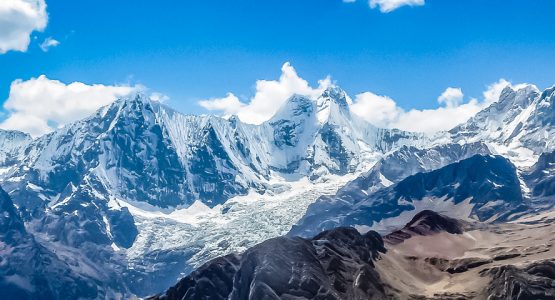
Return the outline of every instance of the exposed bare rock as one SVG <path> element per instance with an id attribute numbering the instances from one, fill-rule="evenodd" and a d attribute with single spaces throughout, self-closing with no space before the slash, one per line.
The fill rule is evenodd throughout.
<path id="1" fill-rule="evenodd" d="M 424 210 L 419 213 L 402 229 L 391 233 L 384 237 L 385 241 L 391 244 L 396 244 L 401 243 L 405 240 L 410 238 L 415 235 L 419 235 L 423 236 L 430 235 L 444 231 L 453 234 L 462 234 L 464 229 L 464 222 L 445 216 L 429 210 Z"/>
<path id="2" fill-rule="evenodd" d="M 299 238 L 280 237 L 266 241 L 250 249 L 241 255 L 234 254 L 213 260 L 181 280 L 173 287 L 163 294 L 149 299 L 320 299 L 386 299 L 386 288 L 374 266 L 374 260 L 378 258 L 380 252 L 385 252 L 382 238 L 376 233 L 372 232 L 362 235 L 352 228 L 337 228 L 320 234 L 310 240 Z"/>
<path id="3" fill-rule="evenodd" d="M 522 300 L 531 299 L 529 300 L 555 299 L 555 263 L 552 261 L 541 261 L 529 265 L 523 268 L 519 268 L 515 266 L 511 265 L 502 266 L 484 270 L 481 275 L 491 277 L 491 281 L 487 291 L 488 299 L 494 300 L 509 299 Z"/>

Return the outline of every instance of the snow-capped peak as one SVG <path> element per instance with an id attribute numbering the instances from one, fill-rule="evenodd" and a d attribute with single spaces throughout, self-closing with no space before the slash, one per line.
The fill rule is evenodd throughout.
<path id="1" fill-rule="evenodd" d="M 478 113 L 467 122 L 456 127 L 449 131 L 453 140 L 460 143 L 479 141 L 487 142 L 494 148 L 496 153 L 506 155 L 518 166 L 528 166 L 535 162 L 539 154 L 555 149 L 555 130 L 551 124 L 555 124 L 553 95 L 555 88 L 547 89 L 542 92 L 534 85 L 527 84 L 505 88 L 500 95 L 499 100 Z"/>
<path id="2" fill-rule="evenodd" d="M 541 91 L 534 85 L 529 84 L 525 84 L 514 87 L 508 86 L 502 91 L 500 96 L 499 103 L 504 107 L 510 109 L 516 106 L 525 107 L 529 105 L 535 97 Z"/>
<path id="3" fill-rule="evenodd" d="M 340 88 L 336 86 L 332 86 L 327 88 L 316 100 L 317 106 L 317 117 L 319 122 L 322 123 L 337 121 L 340 119 L 351 119 L 351 115 L 350 112 L 347 98 L 347 94 Z"/>
<path id="4" fill-rule="evenodd" d="M 26 145 L 30 143 L 32 139 L 30 135 L 19 131 L 8 130 L 4 130 L 0 129 L 0 168 L 6 166 L 16 163 L 20 158 L 21 160 L 22 151 Z"/>

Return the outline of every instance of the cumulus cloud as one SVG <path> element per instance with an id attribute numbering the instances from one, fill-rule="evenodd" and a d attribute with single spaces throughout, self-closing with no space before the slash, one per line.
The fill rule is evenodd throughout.
<path id="1" fill-rule="evenodd" d="M 152 92 L 151 94 L 150 92 L 149 98 L 150 100 L 158 102 L 163 103 L 169 100 L 170 99 L 169 96 L 166 95 L 159 92 Z M 146 89 L 142 86 L 137 86 L 136 85 L 135 90 L 143 90 Z"/>
<path id="2" fill-rule="evenodd" d="M 58 46 L 61 43 L 51 37 L 49 37 L 45 39 L 39 46 L 43 52 L 47 52 L 50 48 Z"/>
<path id="3" fill-rule="evenodd" d="M 3 105 L 9 116 L 0 124 L 0 128 L 24 131 L 36 137 L 54 130 L 68 123 L 88 116 L 99 108 L 112 102 L 117 98 L 128 95 L 134 92 L 145 90 L 143 86 L 138 85 L 132 86 L 126 85 L 116 86 L 97 84 L 89 85 L 79 82 L 66 84 L 57 80 L 52 80 L 43 75 L 24 81 L 20 79 L 13 81 L 10 87 L 9 97 Z M 158 93 L 155 98 L 159 99 L 168 98 Z"/>
<path id="4" fill-rule="evenodd" d="M 386 128 L 396 128 L 404 130 L 431 133 L 443 130 L 448 130 L 466 121 L 478 112 L 498 100 L 502 90 L 508 86 L 518 89 L 525 85 L 513 85 L 505 79 L 501 79 L 489 85 L 483 93 L 483 98 L 479 100 L 474 98 L 468 99 L 465 103 L 465 97 L 462 88 L 448 87 L 437 98 L 438 106 L 430 109 L 414 109 L 406 110 L 398 106 L 395 100 L 389 97 L 369 92 L 364 92 L 355 96 L 354 100 L 349 101 L 351 112 L 356 115 L 379 127 Z M 330 77 L 320 80 L 318 87 L 314 88 L 309 85 L 307 81 L 301 78 L 289 63 L 285 63 L 282 67 L 282 74 L 278 80 L 257 80 L 255 95 L 244 103 L 231 92 L 222 98 L 214 98 L 200 101 L 199 105 L 210 111 L 218 112 L 224 116 L 237 115 L 242 121 L 253 124 L 259 124 L 271 118 L 285 101 L 293 94 L 301 94 L 315 99 L 322 93 L 324 89 L 332 85 Z"/>
<path id="5" fill-rule="evenodd" d="M 368 92 L 357 95 L 351 108 L 352 112 L 378 127 L 391 128 L 396 128 L 409 131 L 425 132 L 429 133 L 443 130 L 447 130 L 467 120 L 483 108 L 483 105 L 473 98 L 467 103 L 461 103 L 464 96 L 461 89 L 455 88 L 447 88 L 438 98 L 438 103 L 442 106 L 432 109 L 426 109 L 422 110 L 412 109 L 407 111 L 398 106 L 396 102 L 388 97 L 378 95 Z"/>
<path id="6" fill-rule="evenodd" d="M 399 117 L 404 111 L 400 108 L 399 108 L 394 100 L 386 96 L 382 96 L 369 92 L 364 92 L 356 96 L 351 107 L 351 111 L 357 115 L 364 118 L 371 123 L 379 127 L 390 127 Z"/>
<path id="7" fill-rule="evenodd" d="M 464 95 L 461 89 L 460 88 L 456 88 L 448 87 L 438 98 L 438 103 L 443 104 L 444 104 L 448 107 L 455 107 L 459 106 L 462 102 L 464 97 Z"/>
<path id="8" fill-rule="evenodd" d="M 513 85 L 508 81 L 504 79 L 500 79 L 499 81 L 489 85 L 483 93 L 483 99 L 480 100 L 473 98 L 464 103 L 464 95 L 461 89 L 450 87 L 445 90 L 437 99 L 440 106 L 436 108 L 419 110 L 417 109 L 405 110 L 398 106 L 395 101 L 388 97 L 378 95 L 368 92 L 357 95 L 351 108 L 352 112 L 377 126 L 387 128 L 396 128 L 409 131 L 414 131 L 431 133 L 443 130 L 448 130 L 460 124 L 465 122 L 481 110 L 485 108 L 498 100 L 502 90 L 508 86 L 518 89 L 525 86 L 521 84 L 517 85 Z"/>
<path id="9" fill-rule="evenodd" d="M 48 16 L 46 10 L 46 4 L 44 0 L 0 0 L 0 55 L 12 50 L 25 52 L 28 48 L 30 41 L 30 36 L 33 31 L 41 31 L 45 29 L 48 21 Z"/>
<path id="10" fill-rule="evenodd" d="M 242 109 L 246 107 L 247 105 L 241 102 L 238 97 L 236 97 L 233 93 L 229 93 L 223 98 L 211 98 L 213 99 L 199 101 L 199 105 L 208 110 L 213 111 L 221 111 L 226 118 L 232 115 L 236 115 L 240 113 Z"/>
<path id="11" fill-rule="evenodd" d="M 381 124 L 383 128 L 397 128 L 403 130 L 431 133 L 443 130 L 449 130 L 457 125 L 465 122 L 485 107 L 475 99 L 471 99 L 469 102 L 456 106 L 441 106 L 434 109 L 422 109 L 424 110 L 413 109 L 406 111 L 397 107 L 398 114 L 391 119 Z M 368 117 L 358 114 L 362 117 L 373 123 Z"/>
<path id="12" fill-rule="evenodd" d="M 210 111 L 216 111 L 221 113 L 225 116 L 235 114 L 244 122 L 254 124 L 259 124 L 271 118 L 285 101 L 294 94 L 304 95 L 310 97 L 316 97 L 321 94 L 325 88 L 331 85 L 331 81 L 329 77 L 319 81 L 318 87 L 312 88 L 307 81 L 299 77 L 296 71 L 289 63 L 285 63 L 281 69 L 281 77 L 277 80 L 257 80 L 255 95 L 246 102 L 242 102 L 232 93 L 228 93 L 224 98 L 215 98 L 199 101 L 199 105 Z"/>
<path id="13" fill-rule="evenodd" d="M 369 6 L 373 9 L 378 8 L 383 13 L 388 13 L 393 11 L 403 6 L 420 6 L 425 5 L 425 0 L 368 0 Z M 342 0 L 346 3 L 351 3 L 356 2 L 356 0 Z"/>
<path id="14" fill-rule="evenodd" d="M 403 6 L 421 6 L 425 4 L 425 0 L 369 0 L 369 4 L 371 8 L 375 8 L 379 7 L 380 11 L 384 13 L 388 13 L 397 9 Z"/>

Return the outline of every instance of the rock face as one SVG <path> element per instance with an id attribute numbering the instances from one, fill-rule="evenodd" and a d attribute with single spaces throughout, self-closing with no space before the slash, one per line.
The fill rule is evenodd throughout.
<path id="1" fill-rule="evenodd" d="M 531 150 L 536 154 L 554 150 L 555 144 L 553 140 L 555 132 L 553 125 L 555 121 L 554 117 L 555 87 L 548 88 L 542 92 L 532 84 L 516 90 L 510 87 L 505 88 L 502 92 L 499 100 L 477 114 L 467 122 L 456 127 L 449 131 L 453 140 L 457 142 L 479 141 L 490 142 L 514 149 L 523 148 Z"/>
<path id="2" fill-rule="evenodd" d="M 230 255 L 211 261 L 181 280 L 164 294 L 150 298 L 152 299 L 326 299 L 385 299 L 386 291 L 374 267 L 374 260 L 379 257 L 379 253 L 385 251 L 381 237 L 374 232 L 362 235 L 352 228 L 338 228 L 333 230 L 324 232 L 310 240 L 284 237 L 269 240 L 258 245 L 239 255 Z"/>
<path id="3" fill-rule="evenodd" d="M 122 288 L 112 270 L 104 270 L 84 257 L 76 256 L 71 253 L 60 249 L 55 253 L 46 248 L 36 241 L 35 237 L 27 232 L 23 222 L 17 213 L 9 196 L 0 188 L 0 295 L 2 299 L 45 299 L 112 298 L 126 295 L 126 290 Z M 118 288 L 118 292 L 113 291 Z"/>
<path id="4" fill-rule="evenodd" d="M 537 200 L 546 200 L 550 202 L 548 198 L 555 195 L 555 151 L 544 153 L 540 156 L 536 164 L 535 164 L 528 170 L 524 173 L 524 177 L 529 187 L 531 187 L 531 196 Z"/>
<path id="5" fill-rule="evenodd" d="M 464 231 L 464 225 L 462 221 L 442 215 L 430 210 L 424 210 L 415 215 L 411 221 L 401 229 L 393 232 L 385 236 L 383 239 L 392 244 L 396 244 L 401 243 L 405 240 L 415 235 L 419 235 L 423 236 L 430 235 L 441 232 L 446 232 L 452 234 L 462 234 Z"/>
<path id="6" fill-rule="evenodd" d="M 376 232 L 371 231 L 362 235 L 352 228 L 338 228 L 324 232 L 311 239 L 282 237 L 269 240 L 251 248 L 242 254 L 233 254 L 215 259 L 199 268 L 162 294 L 148 299 L 396 299 L 555 299 L 555 265 L 552 258 L 555 249 L 552 244 L 543 244 L 554 239 L 544 234 L 552 231 L 555 224 L 524 225 L 508 224 L 495 225 L 474 224 L 444 216 L 432 211 L 422 211 L 401 229 L 384 237 L 383 241 Z M 530 242 L 535 240 L 542 244 L 531 247 Z"/>
<path id="7" fill-rule="evenodd" d="M 8 167 L 13 165 L 17 163 L 21 160 L 24 148 L 33 140 L 29 135 L 22 132 L 9 130 L 4 130 L 0 129 L 0 169 Z"/>
<path id="8" fill-rule="evenodd" d="M 348 210 L 370 194 L 399 182 L 409 176 L 415 174 L 434 170 L 478 154 L 486 155 L 490 153 L 486 145 L 478 142 L 463 145 L 455 144 L 440 145 L 425 149 L 419 149 L 415 147 L 405 146 L 388 154 L 377 162 L 372 169 L 346 185 L 339 190 L 336 195 L 322 197 L 309 207 L 303 218 L 292 229 L 289 235 L 310 236 L 315 234 L 329 227 L 319 226 L 340 215 L 340 211 Z"/>
<path id="9" fill-rule="evenodd" d="M 507 299 L 513 299 L 524 300 L 528 299 L 541 300 L 555 299 L 555 263 L 551 261 L 536 262 L 522 268 L 510 265 L 501 266 L 482 271 L 482 275 L 491 277 L 491 283 L 487 289 L 488 299 L 498 300 Z"/>
<path id="10" fill-rule="evenodd" d="M 527 202 L 523 198 L 519 180 L 515 167 L 506 159 L 500 156 L 487 156 L 477 155 L 426 173 L 419 173 L 408 177 L 388 187 L 380 189 L 373 193 L 358 192 L 353 193 L 350 187 L 343 189 L 334 197 L 322 197 L 310 206 L 307 213 L 291 231 L 290 235 L 304 235 L 312 231 L 323 230 L 339 226 L 372 226 L 385 219 L 394 220 L 391 226 L 401 226 L 412 218 L 415 214 L 424 209 L 438 210 L 445 214 L 455 217 L 464 219 L 471 217 L 484 221 L 493 218 L 501 220 L 516 212 L 526 209 Z M 381 230 L 387 231 L 387 227 Z"/>

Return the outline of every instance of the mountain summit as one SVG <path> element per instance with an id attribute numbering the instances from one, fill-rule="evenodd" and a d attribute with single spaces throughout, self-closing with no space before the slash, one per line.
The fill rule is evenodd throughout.
<path id="1" fill-rule="evenodd" d="M 552 126 L 555 122 L 554 115 L 555 87 L 548 88 L 541 93 L 535 85 L 527 85 L 516 90 L 511 87 L 506 87 L 502 92 L 499 100 L 477 114 L 467 122 L 456 127 L 449 131 L 454 141 L 458 142 L 479 141 L 489 142 L 493 145 L 499 145 L 498 152 L 510 155 L 512 154 L 503 148 L 513 149 L 522 155 L 526 155 L 525 151 L 530 151 L 536 155 L 549 151 L 555 150 L 555 131 Z M 525 156 L 519 159 L 526 159 Z"/>

